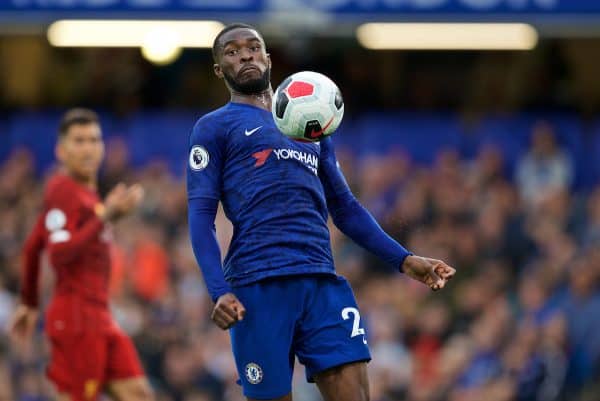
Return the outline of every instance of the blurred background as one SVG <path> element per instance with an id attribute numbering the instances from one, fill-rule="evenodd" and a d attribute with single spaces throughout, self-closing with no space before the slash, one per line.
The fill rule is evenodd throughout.
<path id="1" fill-rule="evenodd" d="M 214 35 L 226 22 L 254 23 L 264 35 L 273 61 L 273 86 L 295 71 L 313 70 L 328 74 L 341 88 L 346 104 L 345 120 L 333 138 L 343 171 L 358 198 L 392 235 L 415 253 L 444 259 L 457 268 L 458 274 L 447 290 L 434 294 L 386 266 L 330 227 L 337 270 L 353 283 L 374 359 L 369 365 L 372 401 L 571 401 L 600 401 L 600 78 L 600 3 L 595 0 L 0 0 L 0 366 L 0 400 L 48 401 L 50 392 L 43 373 L 48 351 L 42 332 L 43 319 L 31 349 L 17 349 L 8 340 L 5 326 L 18 300 L 21 246 L 41 206 L 44 183 L 55 168 L 53 152 L 59 115 L 71 106 L 88 106 L 100 112 L 108 152 L 99 183 L 102 194 L 120 181 L 143 183 L 147 196 L 139 214 L 117 224 L 113 250 L 112 307 L 116 319 L 134 339 L 159 401 L 242 401 L 227 335 L 209 321 L 211 302 L 188 243 L 184 175 L 189 133 L 197 117 L 229 100 L 224 84 L 213 76 L 210 48 Z M 305 383 L 301 366 L 297 366 L 293 399 L 303 401 L 320 400 L 314 386 Z M 232 228 L 221 212 L 216 225 L 223 252 L 227 247 Z M 45 299 L 52 293 L 51 269 L 46 266 L 41 286 Z"/>

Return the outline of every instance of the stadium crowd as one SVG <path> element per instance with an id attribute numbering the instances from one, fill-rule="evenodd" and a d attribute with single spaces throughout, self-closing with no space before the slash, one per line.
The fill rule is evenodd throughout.
<path id="1" fill-rule="evenodd" d="M 441 258 L 457 268 L 457 276 L 445 290 L 434 293 L 361 250 L 332 226 L 331 239 L 338 273 L 348 278 L 355 290 L 373 359 L 369 366 L 372 401 L 589 401 L 600 400 L 600 204 L 600 185 L 575 192 L 572 188 L 575 166 L 568 153 L 556 143 L 552 130 L 541 124 L 533 134 L 529 150 L 519 157 L 514 174 L 507 172 L 504 154 L 492 146 L 481 147 L 473 160 L 451 149 L 439 153 L 431 166 L 415 165 L 405 153 L 395 151 L 359 158 L 349 149 L 338 149 L 339 163 L 356 195 L 390 234 L 416 253 Z M 208 319 L 212 306 L 192 253 L 187 232 L 185 181 L 159 161 L 133 169 L 125 142 L 111 138 L 99 186 L 102 194 L 120 181 L 141 182 L 147 193 L 140 212 L 114 226 L 113 269 L 111 288 L 113 313 L 122 328 L 133 337 L 159 401 L 242 401 L 227 335 Z M 18 298 L 21 244 L 40 209 L 45 176 L 36 176 L 35 157 L 25 149 L 14 149 L 0 169 L 0 400 L 49 401 L 50 390 L 42 375 L 48 350 L 40 327 L 30 347 L 19 347 L 9 341 L 5 327 Z M 294 400 L 303 401 L 320 400 L 315 387 L 306 383 L 299 365 L 295 373 Z M 224 251 L 232 231 L 222 212 L 217 217 L 217 232 Z M 52 276 L 46 261 L 40 290 L 47 297 L 51 287 Z"/>

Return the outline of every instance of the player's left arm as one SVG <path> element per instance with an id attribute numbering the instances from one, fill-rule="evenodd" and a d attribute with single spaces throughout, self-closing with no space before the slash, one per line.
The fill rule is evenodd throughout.
<path id="1" fill-rule="evenodd" d="M 44 215 L 40 215 L 25 242 L 22 253 L 22 270 L 20 294 L 20 303 L 15 309 L 9 323 L 9 332 L 12 338 L 18 343 L 25 345 L 32 335 L 34 331 L 38 316 L 39 290 L 39 285 L 40 257 L 45 245 L 44 224 Z"/>
<path id="2" fill-rule="evenodd" d="M 387 234 L 368 211 L 357 200 L 352 193 L 339 167 L 330 138 L 321 141 L 321 154 L 319 168 L 319 177 L 324 188 L 328 209 L 334 223 L 342 232 L 358 244 L 400 270 L 412 278 L 424 283 L 434 290 L 442 289 L 448 280 L 454 275 L 455 270 L 442 261 L 414 255 Z"/>
<path id="3" fill-rule="evenodd" d="M 38 218 L 32 230 L 26 240 L 23 247 L 22 254 L 22 272 L 20 294 L 21 303 L 30 307 L 30 308 L 37 309 L 39 301 L 39 290 L 38 286 L 41 254 L 45 246 L 45 237 L 44 216 L 42 213 Z"/>

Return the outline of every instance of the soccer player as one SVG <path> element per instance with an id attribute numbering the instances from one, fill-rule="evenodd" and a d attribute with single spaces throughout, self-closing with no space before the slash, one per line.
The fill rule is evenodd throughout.
<path id="1" fill-rule="evenodd" d="M 233 351 L 244 394 L 250 400 L 291 400 L 292 371 L 295 357 L 306 367 L 307 379 L 316 383 L 326 401 L 363 401 L 369 399 L 366 363 L 370 358 L 365 330 L 351 289 L 346 280 L 335 273 L 327 224 L 328 214 L 339 229 L 359 244 L 409 276 L 424 283 L 434 290 L 441 289 L 456 271 L 442 261 L 414 256 L 384 232 L 370 214 L 355 199 L 338 167 L 331 139 L 327 138 L 316 144 L 293 141 L 280 133 L 275 126 L 271 112 L 272 90 L 270 82 L 271 61 L 261 34 L 249 25 L 234 24 L 226 27 L 218 34 L 213 44 L 214 70 L 217 77 L 224 79 L 231 96 L 230 103 L 198 119 L 191 133 L 187 176 L 188 188 L 188 215 L 192 245 L 210 294 L 215 303 L 211 318 L 221 329 L 230 329 Z M 222 266 L 214 229 L 214 220 L 219 200 L 234 227 L 233 239 Z"/>
<path id="2" fill-rule="evenodd" d="M 44 209 L 26 242 L 24 249 L 24 265 L 21 298 L 11 322 L 10 331 L 15 340 L 24 344 L 29 340 L 34 330 L 38 314 L 38 277 L 41 253 L 45 248 L 56 277 L 55 289 L 45 315 L 45 332 L 52 347 L 47 375 L 56 388 L 59 401 L 90 401 L 98 399 L 99 392 L 106 391 L 119 401 L 151 400 L 153 396 L 132 342 L 113 320 L 108 309 L 108 286 L 111 263 L 109 253 L 110 223 L 130 213 L 141 201 L 144 192 L 139 185 L 127 186 L 120 184 L 110 191 L 103 204 L 96 191 L 98 171 L 104 154 L 104 147 L 99 120 L 95 112 L 85 109 L 72 109 L 64 115 L 60 124 L 55 152 L 62 169 L 50 179 L 45 190 Z"/>

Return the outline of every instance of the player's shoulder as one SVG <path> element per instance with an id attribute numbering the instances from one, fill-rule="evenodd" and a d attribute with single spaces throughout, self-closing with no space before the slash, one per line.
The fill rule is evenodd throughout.
<path id="1" fill-rule="evenodd" d="M 72 186 L 72 179 L 63 173 L 54 173 L 48 180 L 46 186 L 46 193 L 52 193 L 64 191 L 67 188 Z"/>
<path id="2" fill-rule="evenodd" d="M 319 145 L 321 158 L 335 157 L 335 152 L 333 143 L 331 137 L 327 137 L 316 143 Z"/>
<path id="3" fill-rule="evenodd" d="M 233 115 L 228 103 L 226 105 L 207 113 L 198 118 L 193 128 L 192 135 L 224 132 Z"/>
<path id="4" fill-rule="evenodd" d="M 76 188 L 72 178 L 63 173 L 56 173 L 48 179 L 45 189 L 45 195 L 44 197 L 46 201 L 52 201 L 57 199 L 61 199 L 67 197 L 72 196 Z"/>

